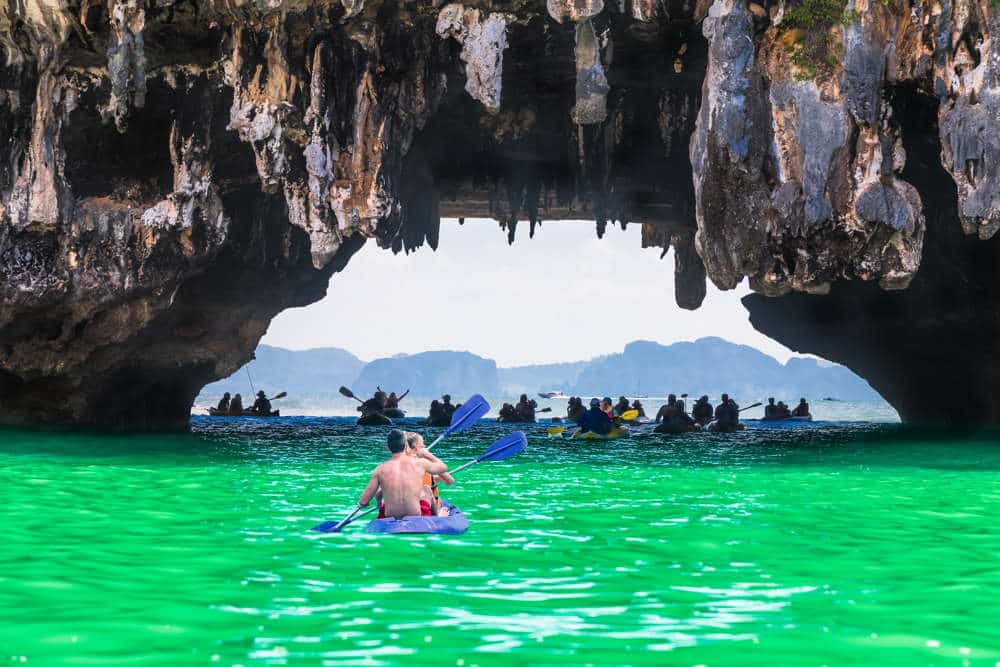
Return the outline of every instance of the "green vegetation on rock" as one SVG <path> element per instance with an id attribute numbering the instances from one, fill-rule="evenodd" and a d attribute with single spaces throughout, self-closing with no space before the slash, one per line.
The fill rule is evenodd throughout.
<path id="1" fill-rule="evenodd" d="M 791 45 L 791 61 L 800 69 L 795 78 L 802 80 L 812 80 L 823 70 L 832 68 L 839 64 L 843 47 L 834 38 L 832 32 L 836 25 L 846 26 L 860 18 L 860 12 L 854 9 L 848 10 L 846 0 L 804 0 L 786 12 L 782 24 L 786 29 L 797 29 L 803 31 L 803 36 Z"/>

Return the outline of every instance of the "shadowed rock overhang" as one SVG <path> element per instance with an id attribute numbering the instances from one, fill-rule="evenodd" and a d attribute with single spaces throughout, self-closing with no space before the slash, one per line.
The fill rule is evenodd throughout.
<path id="1" fill-rule="evenodd" d="M 197 391 L 246 362 L 275 313 L 321 299 L 331 278 L 369 238 L 396 252 L 437 245 L 441 217 L 493 217 L 514 237 L 519 222 L 533 229 L 545 219 L 593 219 L 600 236 L 608 224 L 642 224 L 642 245 L 675 249 L 676 304 L 697 309 L 705 295 L 706 277 L 725 290 L 747 278 L 768 305 L 752 308 L 754 325 L 795 348 L 842 361 L 873 381 L 911 419 L 940 416 L 908 395 L 914 367 L 934 375 L 916 352 L 951 336 L 994 331 L 997 301 L 986 273 L 995 260 L 1000 211 L 1000 132 L 998 9 L 983 1 L 832 0 L 738 1 L 565 0 L 456 3 L 333 1 L 0 0 L 0 421 L 91 424 L 128 429 L 182 429 Z M 880 318 L 868 309 L 864 328 L 830 315 L 892 303 L 894 326 L 909 332 L 906 373 L 870 361 L 899 347 L 880 339 Z M 961 419 L 1000 420 L 988 380 L 967 391 L 982 407 Z M 959 351 L 951 383 L 967 386 L 972 352 Z M 992 350 L 994 336 L 977 338 L 976 355 Z M 973 297 L 959 307 L 945 284 Z"/>

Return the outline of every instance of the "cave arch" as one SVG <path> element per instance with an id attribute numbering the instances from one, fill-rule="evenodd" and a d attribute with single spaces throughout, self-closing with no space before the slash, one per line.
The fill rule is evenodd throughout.
<path id="1" fill-rule="evenodd" d="M 544 219 L 590 219 L 600 235 L 609 223 L 643 224 L 643 245 L 675 248 L 676 302 L 687 309 L 701 304 L 707 279 L 726 289 L 746 278 L 761 296 L 746 300 L 760 328 L 798 349 L 844 349 L 846 341 L 877 339 L 883 324 L 909 336 L 904 357 L 886 344 L 857 345 L 857 354 L 823 353 L 870 377 L 908 420 L 941 417 L 927 402 L 911 402 L 906 386 L 925 388 L 944 358 L 920 355 L 921 341 L 974 340 L 951 353 L 958 369 L 992 356 L 997 304 L 991 276 L 1000 219 L 1000 145 L 996 137 L 996 57 L 968 56 L 949 41 L 973 30 L 986 35 L 994 26 L 960 0 L 943 12 L 928 1 L 875 3 L 831 27 L 844 58 L 804 65 L 780 3 L 739 0 L 491 2 L 419 6 L 370 0 L 257 3 L 177 3 L 164 7 L 108 0 L 107 12 L 75 1 L 50 12 L 28 12 L 18 4 L 0 9 L 0 282 L 0 421 L 86 424 L 129 429 L 181 429 L 200 386 L 245 364 L 275 312 L 317 300 L 367 238 L 398 253 L 437 244 L 440 217 L 492 217 L 514 230 Z M 961 417 L 997 422 L 992 364 L 975 383 L 959 371 L 947 377 L 970 407 Z M 861 329 L 835 325 L 858 303 L 873 304 Z M 864 361 L 863 353 L 906 362 L 906 371 Z M 938 325 L 912 328 L 927 319 L 919 303 L 931 302 Z M 823 336 L 822 344 L 802 338 L 806 330 Z"/>

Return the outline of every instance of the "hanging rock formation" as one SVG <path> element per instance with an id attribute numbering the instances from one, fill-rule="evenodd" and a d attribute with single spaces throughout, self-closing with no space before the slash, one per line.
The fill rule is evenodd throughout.
<path id="1" fill-rule="evenodd" d="M 0 421 L 84 424 L 127 429 L 182 429 L 199 388 L 245 364 L 275 313 L 322 298 L 330 279 L 368 239 L 395 252 L 437 246 L 441 217 L 493 217 L 514 241 L 519 220 L 534 229 L 545 219 L 592 219 L 600 236 L 609 223 L 643 224 L 642 245 L 674 249 L 676 304 L 697 309 L 710 279 L 723 289 L 747 279 L 760 296 L 747 300 L 756 325 L 799 349 L 822 350 L 870 378 L 911 419 L 940 416 L 910 395 L 924 347 L 990 328 L 997 301 L 985 273 L 1000 223 L 1000 174 L 998 10 L 987 0 L 741 0 L 489 1 L 442 4 L 369 0 L 67 0 L 0 1 Z M 908 333 L 905 371 L 872 361 L 889 346 L 875 341 L 886 322 Z M 860 329 L 819 316 L 819 310 L 905 302 L 883 321 L 873 305 Z M 987 421 L 1000 420 L 987 380 L 966 392 Z M 952 357 L 964 369 L 997 338 L 984 335 Z M 979 284 L 959 306 L 947 302 L 956 280 Z"/>

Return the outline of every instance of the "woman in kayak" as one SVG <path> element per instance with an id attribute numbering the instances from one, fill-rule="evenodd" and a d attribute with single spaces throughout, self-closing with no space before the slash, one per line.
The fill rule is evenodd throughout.
<path id="1" fill-rule="evenodd" d="M 386 399 L 385 404 L 385 409 L 399 409 L 399 402 L 404 398 L 410 393 L 410 389 L 408 389 L 401 395 L 397 396 L 395 392 L 391 392 Z"/>
<path id="2" fill-rule="evenodd" d="M 436 477 L 450 485 L 454 484 L 454 479 L 447 471 L 436 476 L 428 472 L 423 475 L 423 489 L 421 495 L 421 502 L 425 501 L 429 502 L 432 515 L 439 516 L 448 516 L 448 509 L 441 504 Z M 444 464 L 426 448 L 424 440 L 420 434 L 413 432 L 405 432 L 409 452 L 414 456 L 436 463 Z"/>

